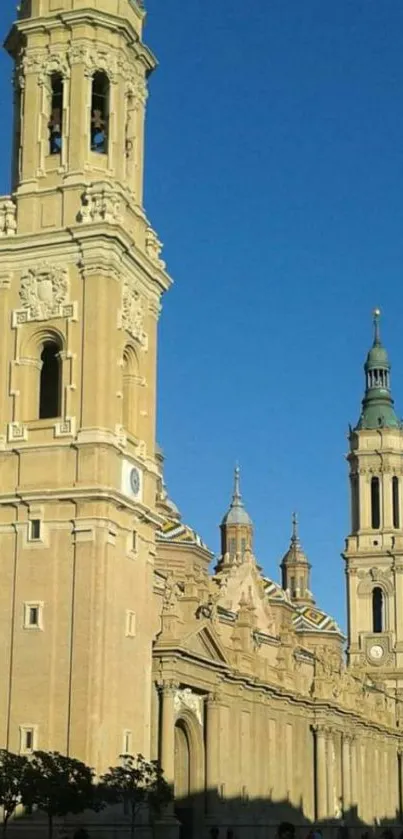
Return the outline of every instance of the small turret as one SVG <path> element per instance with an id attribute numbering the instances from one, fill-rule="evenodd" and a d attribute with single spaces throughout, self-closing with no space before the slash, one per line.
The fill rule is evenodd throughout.
<path id="1" fill-rule="evenodd" d="M 362 412 L 355 430 L 395 427 L 400 427 L 400 423 L 394 409 L 394 403 L 391 392 L 390 383 L 390 375 L 391 367 L 386 349 L 382 344 L 380 334 L 380 309 L 375 309 L 373 314 L 374 320 L 374 339 L 373 344 L 368 354 L 364 367 L 366 383 L 365 395 L 362 404 Z"/>
<path id="2" fill-rule="evenodd" d="M 282 586 L 284 590 L 288 591 L 292 600 L 299 604 L 307 604 L 312 603 L 314 599 L 310 591 L 310 574 L 311 566 L 301 546 L 298 531 L 298 520 L 295 512 L 292 521 L 292 533 L 290 546 L 281 563 L 282 581 Z"/>
<path id="3" fill-rule="evenodd" d="M 251 519 L 244 506 L 240 490 L 240 467 L 236 465 L 234 477 L 234 489 L 231 504 L 221 523 L 221 549 L 223 557 L 227 555 L 231 561 L 238 557 L 242 560 L 246 552 L 252 550 L 253 536 L 253 524 Z"/>

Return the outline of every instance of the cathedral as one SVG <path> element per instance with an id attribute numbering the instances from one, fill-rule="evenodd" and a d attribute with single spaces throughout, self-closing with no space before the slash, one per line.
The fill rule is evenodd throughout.
<path id="1" fill-rule="evenodd" d="M 143 207 L 144 133 L 148 78 L 157 62 L 142 38 L 145 13 L 142 0 L 23 0 L 5 46 L 14 64 L 14 107 L 11 194 L 0 198 L 0 650 L 0 747 L 28 755 L 37 749 L 54 750 L 81 759 L 102 774 L 126 752 L 160 760 L 176 799 L 163 815 L 166 836 L 206 837 L 213 827 L 252 837 L 251 826 L 268 826 L 286 818 L 302 824 L 386 824 L 401 819 L 403 802 L 403 426 L 393 407 L 388 356 L 381 339 L 379 310 L 374 312 L 374 334 L 365 364 L 365 391 L 360 415 L 349 436 L 351 523 L 343 554 L 347 589 L 348 638 L 316 602 L 310 564 L 299 539 L 297 517 L 293 518 L 291 540 L 276 580 L 267 579 L 254 553 L 253 522 L 242 498 L 240 469 L 235 470 L 232 497 L 221 524 L 221 554 L 215 559 L 198 534 L 184 522 L 164 483 L 164 458 L 155 438 L 157 335 L 162 296 L 171 286 L 158 239 Z"/>

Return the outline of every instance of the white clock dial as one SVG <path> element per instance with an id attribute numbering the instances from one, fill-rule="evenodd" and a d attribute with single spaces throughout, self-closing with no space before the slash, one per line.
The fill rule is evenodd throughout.
<path id="1" fill-rule="evenodd" d="M 377 645 L 373 645 L 370 649 L 370 656 L 375 660 L 379 660 L 382 658 L 384 651 L 382 646 L 375 644 Z"/>
<path id="2" fill-rule="evenodd" d="M 121 487 L 124 494 L 137 501 L 141 501 L 143 493 L 143 475 L 140 467 L 125 459 L 122 463 L 122 470 Z"/>
<path id="3" fill-rule="evenodd" d="M 130 484 L 133 494 L 137 496 L 139 492 L 140 486 L 140 475 L 139 470 L 135 467 L 133 467 L 130 473 Z"/>

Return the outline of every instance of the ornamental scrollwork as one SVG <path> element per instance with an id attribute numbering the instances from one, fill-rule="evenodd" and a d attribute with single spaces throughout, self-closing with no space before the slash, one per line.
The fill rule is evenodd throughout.
<path id="1" fill-rule="evenodd" d="M 148 257 L 156 266 L 164 271 L 166 263 L 162 260 L 160 255 L 162 251 L 162 244 L 159 240 L 157 235 L 154 230 L 149 226 L 146 231 L 146 252 Z"/>
<path id="2" fill-rule="evenodd" d="M 191 711 L 202 726 L 203 722 L 203 701 L 202 697 L 195 694 L 189 687 L 176 691 L 174 698 L 174 707 L 176 715 L 179 716 L 184 709 Z"/>
<path id="3" fill-rule="evenodd" d="M 14 203 L 11 199 L 0 200 L 0 237 L 7 236 L 12 236 L 16 234 L 17 230 L 16 211 L 16 207 Z"/>
<path id="4" fill-rule="evenodd" d="M 69 290 L 69 283 L 67 269 L 63 266 L 55 266 L 45 262 L 34 268 L 28 268 L 21 278 L 20 291 L 20 298 L 27 320 L 43 320 L 63 315 L 63 308 L 67 302 Z"/>
<path id="5" fill-rule="evenodd" d="M 123 284 L 122 297 L 122 307 L 120 321 L 120 326 L 130 334 L 135 340 L 139 342 L 143 349 L 147 349 L 148 342 L 147 335 L 144 330 L 145 308 L 144 302 L 139 292 L 131 282 L 125 280 Z"/>
<path id="6" fill-rule="evenodd" d="M 122 207 L 122 202 L 120 194 L 115 190 L 109 187 L 103 187 L 91 186 L 85 192 L 82 197 L 82 205 L 79 213 L 78 220 L 84 224 L 104 222 L 111 223 L 119 223 L 122 219 L 121 211 Z"/>
<path id="7" fill-rule="evenodd" d="M 84 72 L 86 77 L 92 77 L 96 71 L 102 71 L 108 76 L 110 83 L 116 83 L 117 79 L 117 61 L 114 52 L 106 48 L 90 46 L 85 43 L 76 42 L 70 48 L 68 52 L 69 65 L 80 64 L 84 64 Z"/>
<path id="8" fill-rule="evenodd" d="M 38 80 L 40 85 L 44 85 L 49 84 L 49 81 L 52 74 L 58 74 L 65 78 L 70 78 L 70 68 L 64 53 L 51 52 L 47 54 L 41 67 L 41 71 Z"/>

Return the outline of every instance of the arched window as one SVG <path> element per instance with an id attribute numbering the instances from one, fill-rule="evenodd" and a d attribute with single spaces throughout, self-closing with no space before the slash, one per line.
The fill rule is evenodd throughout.
<path id="1" fill-rule="evenodd" d="M 122 423 L 126 431 L 136 436 L 138 434 L 139 400 L 138 383 L 139 379 L 138 360 L 134 350 L 130 345 L 126 345 L 123 355 L 123 371 L 122 394 L 123 398 L 122 411 Z"/>
<path id="2" fill-rule="evenodd" d="M 44 345 L 41 355 L 41 360 L 42 364 L 40 376 L 39 415 L 40 419 L 54 418 L 61 416 L 61 368 L 58 343 L 49 341 Z"/>
<path id="3" fill-rule="evenodd" d="M 104 154 L 108 153 L 108 134 L 109 112 L 109 100 L 110 84 L 107 75 L 103 72 L 96 72 L 93 77 L 92 82 L 91 117 L 91 150 L 97 153 Z"/>
<path id="4" fill-rule="evenodd" d="M 379 633 L 384 631 L 384 595 L 382 589 L 379 587 L 374 587 L 372 594 L 372 601 L 373 623 L 373 633 Z"/>
<path id="5" fill-rule="evenodd" d="M 63 77 L 58 73 L 53 73 L 51 77 L 51 112 L 49 124 L 49 133 L 50 155 L 60 154 L 62 147 L 63 111 Z"/>
<path id="6" fill-rule="evenodd" d="M 399 479 L 395 475 L 392 479 L 392 493 L 393 515 L 393 526 L 396 530 L 400 528 L 400 510 L 399 487 Z"/>
<path id="7" fill-rule="evenodd" d="M 371 525 L 373 529 L 380 529 L 380 486 L 378 477 L 373 477 L 371 480 Z"/>
<path id="8" fill-rule="evenodd" d="M 352 532 L 355 533 L 359 530 L 360 526 L 360 514 L 359 491 L 359 479 L 357 475 L 353 475 L 351 479 L 351 505 L 352 527 Z"/>

